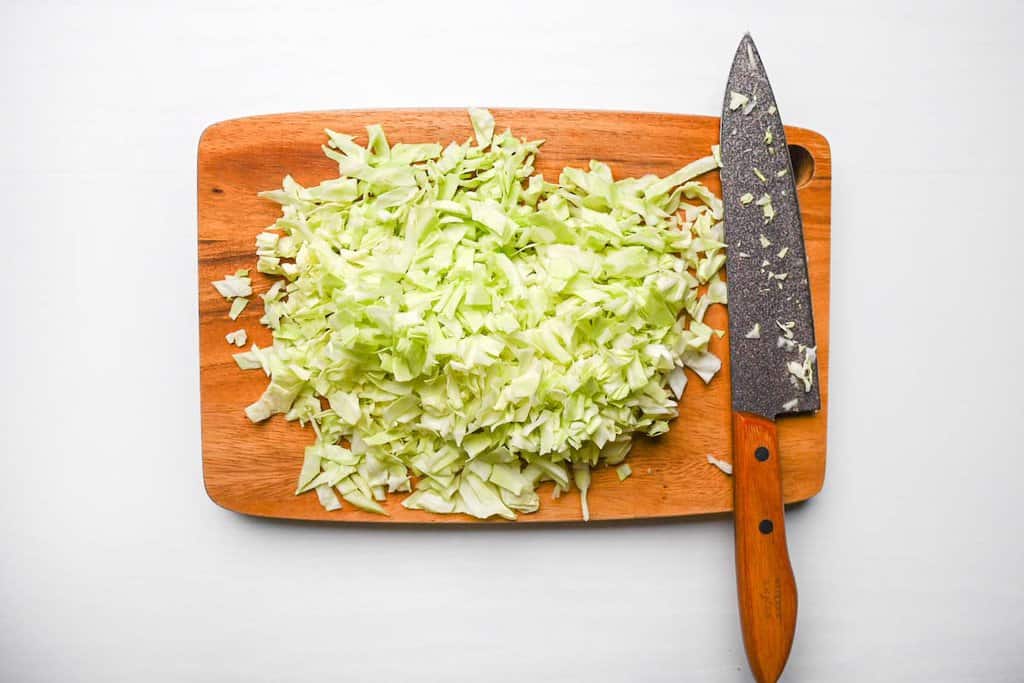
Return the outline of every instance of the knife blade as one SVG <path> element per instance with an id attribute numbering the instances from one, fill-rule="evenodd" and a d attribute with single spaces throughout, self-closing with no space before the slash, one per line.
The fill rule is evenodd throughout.
<path id="1" fill-rule="evenodd" d="M 784 414 L 819 410 L 815 338 L 802 224 L 790 154 L 775 98 L 755 44 L 748 33 L 738 46 L 729 75 L 723 104 L 720 133 L 721 175 L 726 242 L 730 251 L 726 267 L 729 291 L 729 337 L 732 408 L 736 562 L 738 595 L 745 650 L 756 681 L 775 681 L 781 675 L 790 651 L 795 630 L 797 605 L 796 587 L 786 544 L 780 463 L 775 418 Z"/>

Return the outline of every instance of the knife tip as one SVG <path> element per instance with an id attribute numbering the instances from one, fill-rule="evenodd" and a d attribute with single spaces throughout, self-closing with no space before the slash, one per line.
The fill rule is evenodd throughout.
<path id="1" fill-rule="evenodd" d="M 736 55 L 737 60 L 741 59 L 741 56 L 745 54 L 749 63 L 750 68 L 756 70 L 758 67 L 757 59 L 755 56 L 757 53 L 757 49 L 750 31 L 748 29 L 744 34 L 737 48 Z"/>

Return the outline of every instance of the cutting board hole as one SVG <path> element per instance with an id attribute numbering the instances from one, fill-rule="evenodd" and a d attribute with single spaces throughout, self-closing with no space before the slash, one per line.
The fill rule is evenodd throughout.
<path id="1" fill-rule="evenodd" d="M 813 156 L 804 146 L 790 144 L 788 145 L 794 177 L 795 184 L 797 188 L 805 186 L 813 179 L 815 167 Z"/>

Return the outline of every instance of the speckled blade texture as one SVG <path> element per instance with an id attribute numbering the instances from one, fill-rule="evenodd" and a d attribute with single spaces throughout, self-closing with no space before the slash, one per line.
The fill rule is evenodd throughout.
<path id="1" fill-rule="evenodd" d="M 741 41 L 736 53 L 726 89 L 721 120 L 722 193 L 725 210 L 725 237 L 728 247 L 729 323 L 732 405 L 734 411 L 749 412 L 772 419 L 783 413 L 816 411 L 821 407 L 816 363 L 812 359 L 811 388 L 790 372 L 790 362 L 803 366 L 808 354 L 814 359 L 815 340 L 803 229 L 787 142 L 775 99 L 756 47 L 748 33 Z M 769 207 L 763 205 L 765 194 L 771 199 Z M 750 333 L 758 326 L 759 338 Z"/>

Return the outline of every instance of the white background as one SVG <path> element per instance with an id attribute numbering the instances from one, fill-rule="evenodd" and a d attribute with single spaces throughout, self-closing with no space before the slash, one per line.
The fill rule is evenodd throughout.
<path id="1" fill-rule="evenodd" d="M 850 3 L 851 9 L 773 2 L 683 4 L 516 2 L 426 3 L 166 3 L 162 9 L 92 3 L 7 2 L 0 9 L 3 242 L 0 257 L 4 282 L 0 440 L 0 681 L 132 681 L 744 681 L 747 676 L 735 605 L 731 522 L 726 519 L 582 527 L 457 529 L 350 528 L 252 520 L 224 511 L 206 499 L 201 480 L 196 308 L 195 167 L 199 132 L 214 121 L 248 114 L 328 108 L 473 105 L 602 108 L 717 114 L 733 50 L 744 29 L 754 32 L 788 123 L 816 128 L 830 138 L 834 158 L 831 407 L 828 472 L 823 494 L 788 514 L 789 534 L 801 599 L 796 641 L 785 681 L 1012 681 L 1024 675 L 1022 384 L 1022 94 L 1018 41 L 1024 13 L 1015 3 Z"/>

